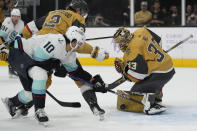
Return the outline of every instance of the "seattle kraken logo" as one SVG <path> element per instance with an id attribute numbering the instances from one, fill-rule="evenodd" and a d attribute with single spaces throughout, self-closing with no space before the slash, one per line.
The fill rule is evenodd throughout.
<path id="1" fill-rule="evenodd" d="M 19 32 L 13 31 L 9 36 L 10 41 L 11 40 L 14 40 L 16 36 L 18 33 Z"/>

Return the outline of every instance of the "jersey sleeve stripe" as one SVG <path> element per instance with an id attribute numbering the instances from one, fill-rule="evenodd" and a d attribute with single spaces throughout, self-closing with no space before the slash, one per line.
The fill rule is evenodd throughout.
<path id="1" fill-rule="evenodd" d="M 31 35 L 33 34 L 28 25 L 25 26 Z"/>
<path id="2" fill-rule="evenodd" d="M 138 80 L 141 80 L 148 76 L 147 74 L 142 74 L 135 72 L 131 70 L 129 70 L 127 71 L 127 75 L 129 75 L 129 76 L 134 78 Z"/>
<path id="3" fill-rule="evenodd" d="M 134 77 L 127 73 L 126 74 L 133 79 L 140 81 L 142 80 L 140 79 L 138 79 Z"/>

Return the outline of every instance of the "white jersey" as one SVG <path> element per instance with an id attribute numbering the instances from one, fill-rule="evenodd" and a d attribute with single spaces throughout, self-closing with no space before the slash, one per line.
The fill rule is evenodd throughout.
<path id="1" fill-rule="evenodd" d="M 0 35 L 7 43 L 7 41 L 11 41 L 14 40 L 17 34 L 21 34 L 24 27 L 24 22 L 20 19 L 18 23 L 15 25 L 13 23 L 11 19 L 11 17 L 7 17 L 2 24 L 0 31 Z"/>
<path id="2" fill-rule="evenodd" d="M 61 62 L 68 72 L 71 72 L 77 69 L 78 65 L 76 63 L 76 53 L 74 52 L 67 52 L 66 49 L 66 42 L 64 37 L 60 34 L 48 34 L 44 35 L 34 36 L 28 39 L 26 39 L 22 38 L 22 45 L 24 52 L 26 52 L 30 57 L 36 61 L 42 62 L 48 60 L 52 58 L 60 60 Z M 14 46 L 15 48 L 19 48 L 18 43 L 19 42 L 15 41 Z"/>

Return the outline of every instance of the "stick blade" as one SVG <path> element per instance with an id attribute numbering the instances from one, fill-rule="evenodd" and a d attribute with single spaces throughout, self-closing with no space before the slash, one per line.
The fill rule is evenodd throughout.
<path id="1" fill-rule="evenodd" d="M 81 103 L 77 102 L 59 102 L 60 105 L 64 107 L 69 107 L 80 108 L 81 107 Z"/>

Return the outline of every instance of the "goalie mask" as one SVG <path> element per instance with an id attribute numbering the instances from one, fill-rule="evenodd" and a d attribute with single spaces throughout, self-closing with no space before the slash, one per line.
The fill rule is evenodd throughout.
<path id="1" fill-rule="evenodd" d="M 113 37 L 113 42 L 118 45 L 118 46 L 122 52 L 125 52 L 127 47 L 128 47 L 128 45 L 131 40 L 133 36 L 130 32 L 130 31 L 123 27 L 120 27 L 116 32 Z"/>
<path id="2" fill-rule="evenodd" d="M 71 28 L 70 26 L 65 34 L 66 37 L 69 41 L 71 49 L 71 52 L 79 47 L 82 47 L 85 41 L 85 35 L 83 31 L 79 28 L 76 26 L 71 26 Z M 76 45 L 73 47 L 72 43 L 75 39 L 76 41 Z"/>

